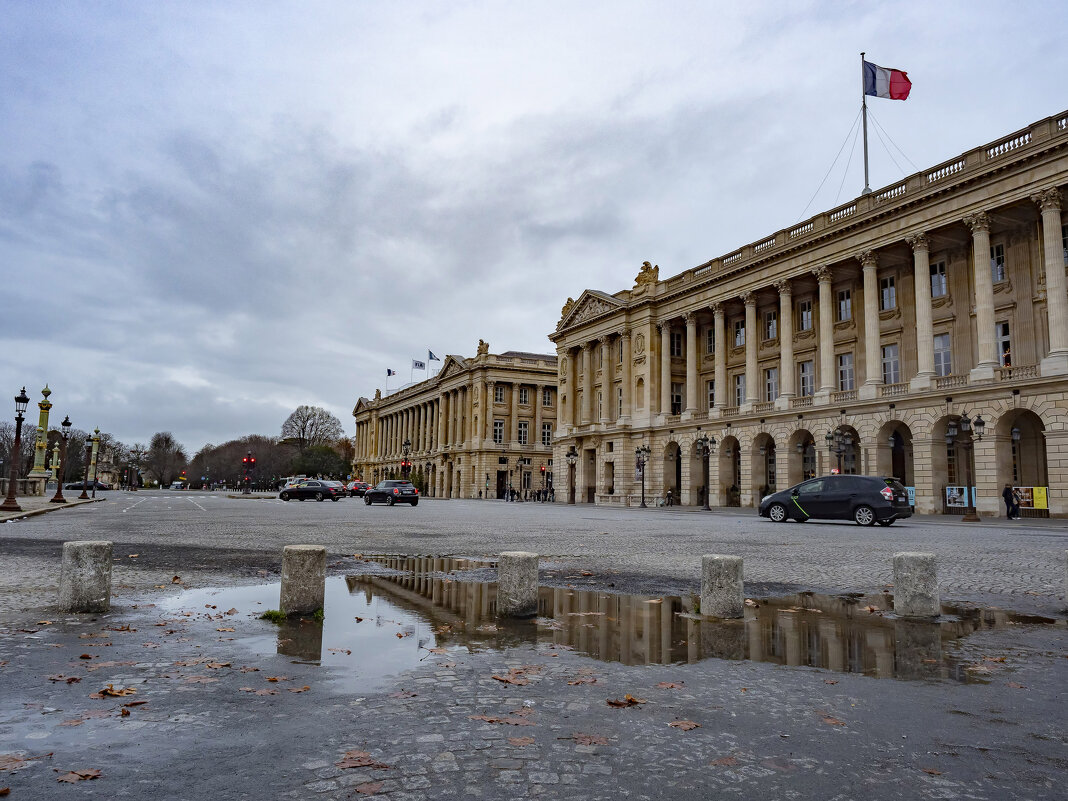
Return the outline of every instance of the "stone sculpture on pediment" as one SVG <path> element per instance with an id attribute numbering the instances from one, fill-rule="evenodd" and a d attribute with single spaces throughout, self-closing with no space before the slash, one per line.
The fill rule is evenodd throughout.
<path id="1" fill-rule="evenodd" d="M 645 261 L 635 279 L 635 288 L 655 284 L 659 281 L 659 269 L 658 265 L 652 265 L 649 261 Z"/>
<path id="2" fill-rule="evenodd" d="M 477 356 L 481 356 L 488 355 L 489 346 L 487 342 L 480 338 L 477 350 Z"/>
<path id="3" fill-rule="evenodd" d="M 582 304 L 574 316 L 573 322 L 582 322 L 606 311 L 610 308 L 608 304 L 602 300 L 594 298 L 588 298 Z"/>

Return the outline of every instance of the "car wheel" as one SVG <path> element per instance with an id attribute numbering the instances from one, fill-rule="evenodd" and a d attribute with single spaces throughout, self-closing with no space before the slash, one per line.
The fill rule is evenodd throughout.
<path id="1" fill-rule="evenodd" d="M 318 502 L 322 502 L 324 499 L 323 493 L 319 492 L 318 491 L 315 495 L 315 500 Z"/>
<path id="2" fill-rule="evenodd" d="M 872 526 L 875 522 L 875 514 L 871 507 L 866 505 L 861 505 L 854 510 L 853 517 L 854 521 L 859 525 L 864 526 Z"/>
<path id="3" fill-rule="evenodd" d="M 894 521 L 893 519 L 889 519 L 885 520 L 879 520 L 878 522 L 881 526 L 886 527 L 890 526 Z"/>
<path id="4" fill-rule="evenodd" d="M 416 499 L 411 502 L 411 506 L 415 507 L 416 506 L 418 505 L 418 500 Z"/>
<path id="5" fill-rule="evenodd" d="M 335 495 L 330 499 L 334 502 L 338 502 L 340 499 L 340 497 L 336 495 Z"/>
<path id="6" fill-rule="evenodd" d="M 372 501 L 371 497 L 366 495 L 364 497 L 364 501 L 365 505 L 371 505 Z"/>
<path id="7" fill-rule="evenodd" d="M 286 502 L 290 501 L 290 497 L 288 493 L 284 492 L 280 494 L 280 499 Z"/>
<path id="8" fill-rule="evenodd" d="M 787 517 L 787 511 L 784 505 L 776 503 L 769 508 L 768 513 L 769 518 L 774 522 L 785 522 Z"/>
<path id="9" fill-rule="evenodd" d="M 306 498 L 302 496 L 297 499 L 301 502 L 303 502 L 307 499 Z"/>
<path id="10" fill-rule="evenodd" d="M 386 500 L 387 505 L 390 506 L 394 506 L 395 502 L 393 496 L 388 496 Z"/>

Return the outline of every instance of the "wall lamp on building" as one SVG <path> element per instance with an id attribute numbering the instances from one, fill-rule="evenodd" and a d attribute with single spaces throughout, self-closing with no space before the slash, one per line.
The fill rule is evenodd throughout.
<path id="1" fill-rule="evenodd" d="M 843 456 L 852 449 L 854 442 L 852 434 L 838 426 L 833 432 L 829 430 L 825 437 L 829 453 L 835 454 L 837 458 L 837 470 L 840 475 L 843 470 Z"/>
<path id="2" fill-rule="evenodd" d="M 645 495 L 645 468 L 648 463 L 650 452 L 650 448 L 646 445 L 641 445 L 635 449 L 636 464 L 641 480 L 641 499 L 640 508 L 646 508 Z"/>
<path id="3" fill-rule="evenodd" d="M 575 484 L 574 471 L 575 465 L 578 459 L 578 454 L 573 444 L 566 453 L 565 456 L 568 466 L 569 474 L 569 481 L 568 504 L 575 505 Z"/>
<path id="4" fill-rule="evenodd" d="M 696 442 L 698 449 L 698 453 L 702 459 L 703 471 L 703 490 L 704 500 L 702 510 L 711 511 L 709 503 L 710 492 L 709 489 L 709 457 L 713 453 L 717 443 L 716 439 L 712 436 L 702 435 Z"/>
<path id="5" fill-rule="evenodd" d="M 947 447 L 952 447 L 959 435 L 970 435 L 959 440 L 966 453 L 965 464 L 968 472 L 966 476 L 965 493 L 966 512 L 961 521 L 968 522 L 979 522 L 974 502 L 973 485 L 973 477 L 975 473 L 974 442 L 982 440 L 986 423 L 978 413 L 973 421 L 969 418 L 966 412 L 962 412 L 959 421 L 959 430 L 957 421 L 951 419 L 947 425 L 945 439 Z"/>
<path id="6" fill-rule="evenodd" d="M 17 512 L 22 510 L 15 499 L 20 457 L 22 424 L 24 420 L 24 416 L 29 400 L 24 386 L 19 395 L 15 396 L 16 412 L 16 424 L 14 441 L 10 457 L 10 471 L 7 494 L 4 503 L 0 506 L 0 510 Z"/>
<path id="7" fill-rule="evenodd" d="M 69 416 L 66 415 L 61 425 L 61 444 L 60 461 L 55 467 L 54 473 L 57 481 L 57 490 L 55 496 L 51 499 L 51 503 L 67 503 L 62 493 L 63 471 L 66 467 L 67 459 L 67 445 L 71 432 L 72 424 L 69 420 Z"/>

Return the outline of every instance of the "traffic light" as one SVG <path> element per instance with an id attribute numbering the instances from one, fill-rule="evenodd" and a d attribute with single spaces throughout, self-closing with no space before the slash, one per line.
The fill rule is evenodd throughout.
<path id="1" fill-rule="evenodd" d="M 541 473 L 543 474 L 546 472 L 546 468 L 543 464 L 540 469 Z"/>
<path id="2" fill-rule="evenodd" d="M 249 457 L 247 456 L 242 459 L 243 464 L 247 466 L 249 462 Z"/>

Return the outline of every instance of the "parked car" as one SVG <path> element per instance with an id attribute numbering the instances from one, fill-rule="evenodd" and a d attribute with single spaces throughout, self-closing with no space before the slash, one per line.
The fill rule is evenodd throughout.
<path id="1" fill-rule="evenodd" d="M 365 504 L 369 505 L 376 502 L 383 503 L 392 506 L 397 503 L 408 503 L 416 507 L 419 499 L 418 491 L 410 480 L 384 480 L 374 487 L 366 490 L 363 496 Z"/>
<path id="2" fill-rule="evenodd" d="M 71 490 L 82 490 L 83 488 L 89 490 L 110 490 L 111 486 L 108 484 L 103 482 L 90 480 L 87 485 L 84 481 L 72 483 L 64 485 L 64 489 Z"/>
<path id="3" fill-rule="evenodd" d="M 304 480 L 292 486 L 288 486 L 280 492 L 279 498 L 284 501 L 295 499 L 302 501 L 312 498 L 320 502 L 329 499 L 336 502 L 345 496 L 345 489 L 342 482 L 321 480 Z"/>
<path id="4" fill-rule="evenodd" d="M 367 490 L 371 489 L 371 484 L 356 480 L 345 486 L 350 496 L 363 496 Z"/>
<path id="5" fill-rule="evenodd" d="M 913 513 L 905 487 L 897 479 L 857 475 L 830 475 L 808 480 L 782 491 L 770 494 L 760 500 L 759 514 L 776 522 L 784 522 L 791 519 L 801 522 L 811 519 L 835 519 L 852 520 L 859 525 L 870 526 L 877 522 L 885 527 L 897 520 L 911 517 Z"/>

